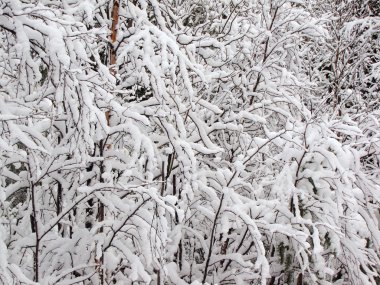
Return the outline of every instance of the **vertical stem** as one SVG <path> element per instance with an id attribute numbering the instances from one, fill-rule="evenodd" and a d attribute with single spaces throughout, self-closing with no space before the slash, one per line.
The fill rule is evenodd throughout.
<path id="1" fill-rule="evenodd" d="M 165 185 L 166 184 L 165 181 L 165 163 L 166 162 L 162 161 L 162 165 L 161 178 L 162 182 L 161 180 L 162 185 L 161 188 L 161 193 L 160 193 L 162 197 L 164 195 Z"/>
<path id="2" fill-rule="evenodd" d="M 119 0 L 114 0 L 113 4 L 112 13 L 111 39 L 112 45 L 116 42 L 117 36 L 117 29 L 119 17 Z M 115 75 L 116 73 L 116 69 L 114 65 L 116 64 L 116 52 L 113 46 L 110 47 L 110 59 L 111 73 Z M 103 254 L 97 262 L 99 265 L 99 273 L 100 281 L 101 285 L 105 284 L 104 276 L 104 272 L 102 267 L 104 262 Z M 103 204 L 100 200 L 99 203 L 97 215 L 97 220 L 101 222 L 104 221 L 105 215 L 105 209 Z M 100 156 L 103 156 L 104 148 L 106 147 L 110 149 L 111 145 L 104 145 L 106 141 L 100 141 L 99 146 L 100 152 Z M 106 120 L 108 127 L 110 124 L 110 112 L 108 109 L 105 113 Z M 100 175 L 104 174 L 104 166 L 103 161 L 100 168 Z M 99 230 L 100 234 L 104 230 L 102 226 Z M 100 179 L 102 180 L 102 176 Z"/>
<path id="3" fill-rule="evenodd" d="M 214 221 L 211 233 L 209 247 L 208 255 L 206 261 L 203 277 L 202 282 L 202 284 L 204 284 L 206 280 L 208 271 L 209 264 L 211 259 L 212 249 L 214 243 L 214 239 L 216 224 L 218 217 L 222 207 L 224 197 L 224 193 L 221 198 L 219 206 L 217 212 L 216 212 Z"/>
<path id="4" fill-rule="evenodd" d="M 98 203 L 97 220 L 101 222 L 104 221 L 104 217 L 105 213 L 104 204 L 100 201 L 98 201 Z M 105 142 L 102 139 L 99 143 L 100 155 L 102 158 L 104 155 Z M 99 179 L 102 184 L 104 181 L 102 175 L 105 171 L 104 169 L 105 167 L 103 161 L 102 161 L 100 165 L 100 177 Z M 103 227 L 100 227 L 99 232 L 103 232 Z"/>
<path id="5" fill-rule="evenodd" d="M 173 187 L 172 192 L 173 190 L 173 196 L 176 196 L 177 192 L 176 181 L 176 176 L 174 173 L 173 177 L 172 181 L 173 179 Z"/>
<path id="6" fill-rule="evenodd" d="M 37 282 L 39 281 L 39 249 L 40 245 L 39 232 L 37 218 L 37 210 L 35 198 L 35 190 L 33 182 L 31 185 L 31 196 L 32 202 L 33 220 L 31 221 L 35 230 L 36 247 L 35 251 L 34 260 L 34 268 L 35 274 L 34 281 Z"/>
<path id="7" fill-rule="evenodd" d="M 161 277 L 160 270 L 157 270 L 157 285 L 161 285 Z"/>
<path id="8" fill-rule="evenodd" d="M 114 0 L 113 4 L 112 13 L 111 39 L 112 45 L 110 48 L 110 57 L 111 73 L 115 75 L 116 73 L 116 69 L 114 65 L 116 64 L 116 50 L 115 50 L 113 45 L 116 41 L 117 37 L 117 31 L 119 16 L 119 0 Z M 105 113 L 106 121 L 107 119 L 107 124 L 110 125 L 110 112 L 108 109 Z"/>
<path id="9" fill-rule="evenodd" d="M 231 239 L 227 238 L 224 242 L 221 247 L 221 254 L 224 255 L 227 253 L 228 246 L 229 244 L 229 240 Z M 228 232 L 229 236 L 232 232 L 232 228 L 230 228 Z M 225 260 L 222 260 L 220 263 L 220 264 L 222 267 Z"/>
<path id="10" fill-rule="evenodd" d="M 298 276 L 296 285 L 303 285 L 303 275 L 301 272 Z"/>
<path id="11" fill-rule="evenodd" d="M 115 0 L 113 4 L 112 15 L 112 19 L 111 36 L 111 40 L 112 44 L 116 42 L 117 36 L 117 28 L 119 17 L 119 1 L 117 0 Z M 110 56 L 110 64 L 111 66 L 115 64 L 116 64 L 116 52 L 113 46 L 111 47 Z M 113 74 L 114 73 L 117 72 L 116 71 L 114 67 L 113 66 L 111 70 Z"/>
<path id="12" fill-rule="evenodd" d="M 99 260 L 95 260 L 96 262 L 99 266 L 99 270 L 100 284 L 103 285 L 105 284 L 103 265 L 104 263 L 104 258 L 103 253 L 102 253 Z M 100 222 L 104 221 L 105 212 L 104 205 L 99 199 L 98 204 L 98 208 L 96 218 L 98 222 Z M 100 169 L 100 182 L 102 183 L 104 182 L 102 176 L 104 172 L 104 166 L 103 162 L 101 162 Z M 100 155 L 102 157 L 103 157 L 104 147 L 104 143 L 102 139 L 99 143 Z M 99 233 L 102 233 L 104 229 L 103 230 L 103 226 L 99 228 Z"/>
<path id="13" fill-rule="evenodd" d="M 178 249 L 176 253 L 175 254 L 176 260 L 178 264 L 180 270 L 182 270 L 182 258 L 183 254 L 182 243 L 182 238 L 179 242 Z M 173 196 L 176 196 L 177 194 L 176 176 L 177 175 L 173 174 Z M 175 224 L 177 225 L 179 222 L 179 218 L 177 212 L 175 214 Z M 180 198 L 180 192 L 179 194 L 179 200 Z"/>
<path id="14" fill-rule="evenodd" d="M 269 56 L 268 51 L 269 41 L 269 37 L 267 37 L 265 44 L 264 52 L 264 56 L 262 61 L 262 65 L 264 65 L 266 61 Z M 273 27 L 274 22 L 278 12 L 279 7 L 276 7 L 271 23 L 269 27 L 269 31 L 271 31 Z M 259 73 L 253 89 L 253 92 L 257 92 L 256 91 L 259 85 L 261 77 L 261 73 Z M 250 100 L 250 105 L 254 104 L 253 103 L 253 95 Z"/>
<path id="15" fill-rule="evenodd" d="M 57 180 L 58 186 L 57 191 L 56 208 L 56 213 L 58 217 L 61 212 L 62 212 L 62 197 L 63 193 L 62 184 L 58 181 Z M 58 223 L 58 232 L 59 234 L 62 230 L 62 226 L 61 223 Z M 62 235 L 63 237 L 63 233 L 62 231 Z"/>

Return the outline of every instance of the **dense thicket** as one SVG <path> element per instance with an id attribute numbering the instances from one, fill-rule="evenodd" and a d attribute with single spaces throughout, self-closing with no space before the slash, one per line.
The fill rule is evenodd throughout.
<path id="1" fill-rule="evenodd" d="M 49 1 L 0 0 L 0 284 L 7 284 L 268 284 L 379 284 L 380 260 L 380 122 L 380 12 L 376 1 L 225 0 L 221 1 L 181 0 L 77 0 Z"/>

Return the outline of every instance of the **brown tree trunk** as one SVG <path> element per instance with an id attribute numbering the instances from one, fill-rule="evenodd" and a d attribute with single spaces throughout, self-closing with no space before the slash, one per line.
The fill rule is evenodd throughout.
<path id="1" fill-rule="evenodd" d="M 110 63 L 109 61 L 111 73 L 114 75 L 116 74 L 116 70 L 115 66 L 116 62 L 116 52 L 113 45 L 116 41 L 117 37 L 117 29 L 119 17 L 119 0 L 116 0 L 113 2 L 112 13 L 111 40 L 112 44 L 110 48 Z M 99 267 L 99 273 L 100 281 L 101 285 L 105 284 L 103 264 L 104 260 L 103 254 L 99 260 L 95 260 Z M 104 221 L 105 215 L 105 210 L 104 205 L 100 200 L 98 203 L 97 221 L 100 222 Z M 104 145 L 106 143 L 106 139 L 104 142 L 100 142 L 100 146 L 99 146 L 101 153 L 100 155 L 103 156 L 104 149 L 108 149 L 112 146 L 110 144 Z M 105 116 L 107 121 L 107 125 L 110 126 L 110 110 L 105 111 Z M 103 232 L 103 227 L 99 228 L 99 232 Z M 101 176 L 103 173 L 103 164 L 101 170 Z"/>

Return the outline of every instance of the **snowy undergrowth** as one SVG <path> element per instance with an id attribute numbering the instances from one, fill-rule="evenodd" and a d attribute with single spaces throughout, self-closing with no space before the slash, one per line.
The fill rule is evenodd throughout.
<path id="1" fill-rule="evenodd" d="M 378 17 L 348 1 L 345 7 L 298 1 L 142 1 L 36 1 L 0 0 L 0 133 L 0 281 L 4 284 L 357 284 L 378 284 L 380 238 L 378 222 L 379 212 L 379 89 L 375 83 L 378 78 Z"/>

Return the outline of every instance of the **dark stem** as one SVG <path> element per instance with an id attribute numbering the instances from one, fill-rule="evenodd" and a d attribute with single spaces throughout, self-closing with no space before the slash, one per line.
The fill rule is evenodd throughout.
<path id="1" fill-rule="evenodd" d="M 222 207 L 224 197 L 224 193 L 221 197 L 220 203 L 217 211 L 215 217 L 212 229 L 210 238 L 209 249 L 205 266 L 204 273 L 202 281 L 202 284 L 204 284 L 206 280 L 208 271 L 208 269 L 211 257 L 213 244 L 214 242 L 214 238 L 217 220 Z"/>
<path id="2" fill-rule="evenodd" d="M 57 180 L 58 185 L 57 192 L 56 206 L 56 210 L 57 216 L 62 212 L 62 197 L 63 193 L 62 184 L 58 181 Z M 61 223 L 58 223 L 58 233 L 61 233 L 62 237 L 63 235 L 62 227 Z"/>
<path id="3" fill-rule="evenodd" d="M 38 226 L 37 217 L 37 213 L 35 197 L 35 190 L 33 182 L 31 185 L 32 207 L 33 215 L 33 219 L 32 221 L 34 225 L 33 226 L 35 230 L 36 246 L 34 257 L 34 267 L 35 275 L 34 280 L 35 282 L 39 282 L 39 252 L 40 242 Z"/>

